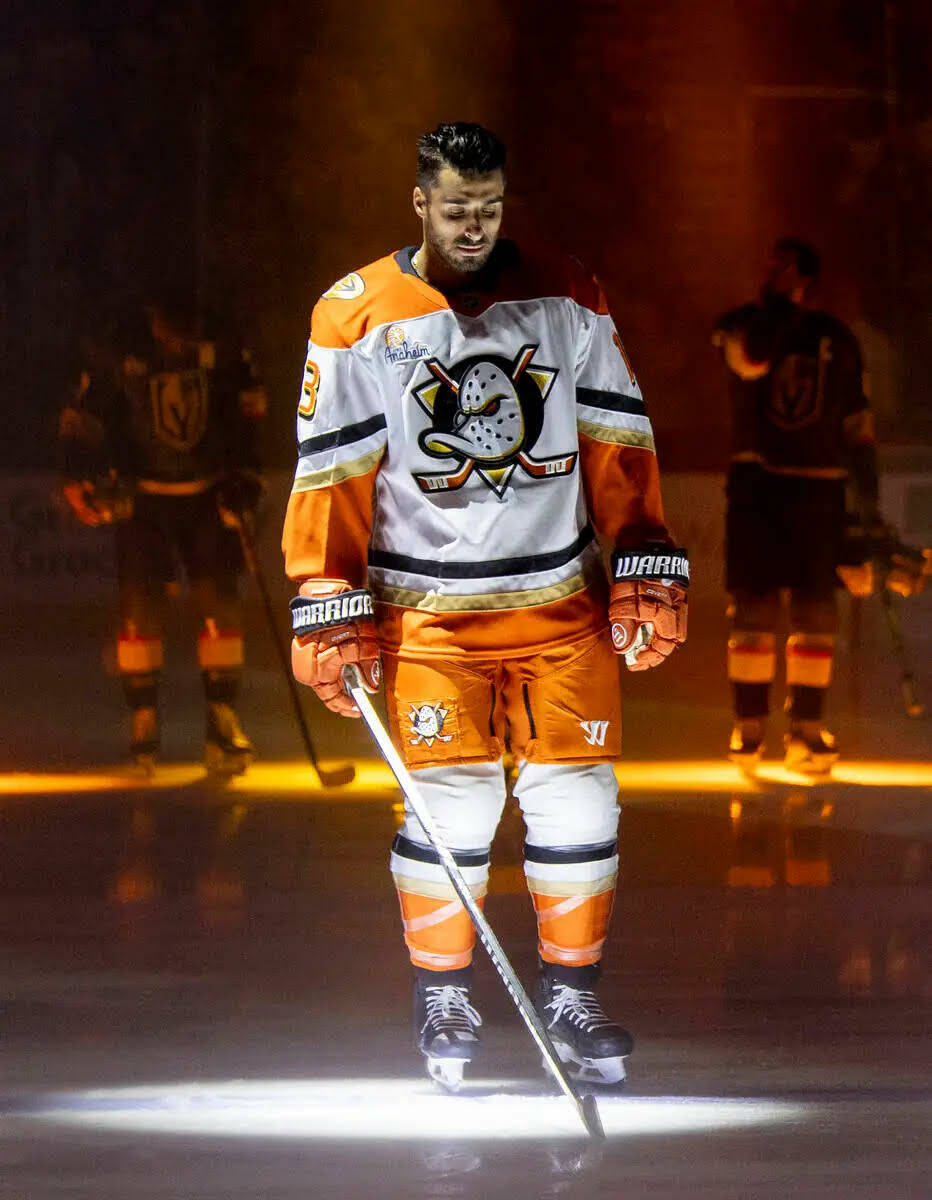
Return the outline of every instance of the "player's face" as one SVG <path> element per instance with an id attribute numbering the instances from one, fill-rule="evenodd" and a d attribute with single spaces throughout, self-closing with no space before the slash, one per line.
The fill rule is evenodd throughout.
<path id="1" fill-rule="evenodd" d="M 502 219 L 504 186 L 504 178 L 500 170 L 481 176 L 463 176 L 445 165 L 440 171 L 437 181 L 426 193 L 417 186 L 414 193 L 414 206 L 423 223 L 425 242 L 431 255 L 439 260 L 448 268 L 457 273 L 474 273 L 485 265 L 498 237 Z"/>
<path id="2" fill-rule="evenodd" d="M 799 274 L 795 259 L 792 255 L 775 251 L 768 265 L 762 290 L 765 296 L 781 295 L 799 303 L 805 291 L 805 282 Z"/>

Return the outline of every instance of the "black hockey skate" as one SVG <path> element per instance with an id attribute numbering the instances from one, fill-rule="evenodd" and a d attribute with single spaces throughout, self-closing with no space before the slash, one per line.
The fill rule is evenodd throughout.
<path id="1" fill-rule="evenodd" d="M 255 757 L 254 746 L 241 727 L 237 713 L 230 703 L 212 701 L 207 704 L 207 725 L 205 751 L 205 765 L 209 774 L 224 777 L 243 774 Z"/>
<path id="2" fill-rule="evenodd" d="M 134 767 L 142 774 L 149 776 L 154 772 L 160 744 L 160 734 L 158 712 L 155 707 L 146 705 L 132 709 L 131 717 L 130 752 Z"/>
<path id="3" fill-rule="evenodd" d="M 629 1032 L 608 1018 L 592 989 L 598 976 L 597 968 L 555 968 L 564 979 L 560 979 L 548 963 L 539 974 L 534 1000 L 537 1011 L 547 1029 L 559 1058 L 567 1065 L 569 1076 L 577 1082 L 618 1087 L 625 1079 L 624 1058 L 633 1050 L 634 1040 Z M 572 986 L 563 980 L 574 977 L 577 986 Z"/>
<path id="4" fill-rule="evenodd" d="M 788 771 L 814 776 L 825 776 L 829 774 L 833 765 L 840 757 L 833 735 L 814 721 L 794 721 L 789 732 L 784 739 L 785 749 L 784 765 Z"/>
<path id="5" fill-rule="evenodd" d="M 416 1046 L 425 1057 L 429 1076 L 448 1091 L 455 1092 L 461 1087 L 465 1065 L 472 1062 L 478 1052 L 479 1040 L 476 1030 L 482 1023 L 482 1019 L 470 1002 L 469 983 L 462 980 L 463 972 L 436 973 L 419 971 L 415 984 L 414 1002 Z"/>
<path id="6" fill-rule="evenodd" d="M 751 719 L 737 719 L 733 728 L 729 744 L 728 758 L 745 772 L 754 773 L 761 760 L 764 749 L 764 728 L 763 721 L 757 718 Z"/>

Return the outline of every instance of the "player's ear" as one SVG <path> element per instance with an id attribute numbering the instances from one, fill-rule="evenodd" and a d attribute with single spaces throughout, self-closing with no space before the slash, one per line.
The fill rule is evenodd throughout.
<path id="1" fill-rule="evenodd" d="M 418 217 L 423 220 L 426 216 L 427 206 L 427 199 L 425 194 L 419 186 L 415 186 L 413 193 L 413 207 Z"/>

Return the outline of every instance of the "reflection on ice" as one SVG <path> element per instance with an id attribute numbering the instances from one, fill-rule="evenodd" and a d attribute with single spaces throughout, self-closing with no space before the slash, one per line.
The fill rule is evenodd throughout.
<path id="1" fill-rule="evenodd" d="M 344 1080 L 242 1081 L 94 1090 L 50 1095 L 32 1109 L 32 1117 L 56 1123 L 187 1136 L 339 1140 L 350 1139 L 448 1140 L 566 1139 L 582 1136 L 576 1113 L 564 1097 L 524 1093 L 518 1081 L 475 1081 L 456 1096 L 441 1095 L 425 1080 L 348 1079 Z M 799 1120 L 806 1106 L 780 1100 L 599 1096 L 598 1107 L 608 1137 L 709 1131 Z"/>

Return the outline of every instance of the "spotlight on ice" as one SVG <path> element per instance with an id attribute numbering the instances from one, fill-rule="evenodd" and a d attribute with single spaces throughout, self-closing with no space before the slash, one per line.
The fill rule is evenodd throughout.
<path id="1" fill-rule="evenodd" d="M 298 1140 L 485 1140 L 578 1138 L 582 1131 L 573 1108 L 560 1096 L 529 1094 L 521 1081 L 475 1081 L 454 1097 L 441 1094 L 427 1081 L 358 1078 L 347 1080 L 241 1081 L 107 1089 L 51 1094 L 30 1109 L 30 1117 L 55 1124 L 143 1134 Z M 608 1138 L 726 1130 L 801 1119 L 805 1106 L 778 1100 L 607 1096 L 598 1098 L 599 1111 Z"/>

